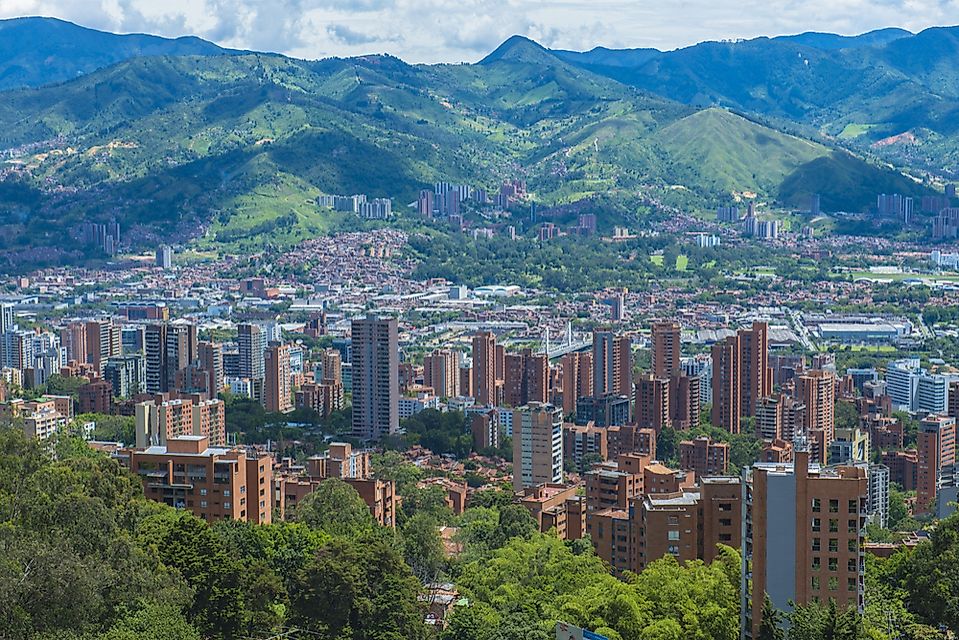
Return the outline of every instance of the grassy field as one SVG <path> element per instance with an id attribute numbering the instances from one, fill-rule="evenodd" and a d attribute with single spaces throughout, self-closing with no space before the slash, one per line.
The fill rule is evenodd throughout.
<path id="1" fill-rule="evenodd" d="M 855 271 L 850 274 L 855 280 L 860 278 L 884 282 L 899 282 L 912 279 L 921 281 L 928 284 L 938 282 L 959 283 L 959 274 L 951 273 L 938 274 L 934 275 L 910 273 L 875 273 L 868 271 Z"/>
<path id="2" fill-rule="evenodd" d="M 682 272 L 687 270 L 689 262 L 688 256 L 681 254 L 677 256 L 675 263 L 675 269 Z M 650 262 L 658 266 L 663 266 L 664 259 L 664 255 L 650 255 Z"/>
<path id="3" fill-rule="evenodd" d="M 839 133 L 838 138 L 847 140 L 856 138 L 863 135 L 876 126 L 877 125 L 870 124 L 850 123 L 845 126 L 843 130 Z"/>

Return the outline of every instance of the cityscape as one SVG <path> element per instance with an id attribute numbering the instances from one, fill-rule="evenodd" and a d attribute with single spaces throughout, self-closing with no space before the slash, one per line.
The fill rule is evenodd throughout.
<path id="1" fill-rule="evenodd" d="M 870 125 L 843 121 L 837 103 L 802 116 L 717 94 L 718 80 L 685 100 L 676 85 L 682 49 L 564 49 L 513 36 L 478 63 L 409 65 L 389 55 L 314 60 L 228 49 L 203 40 L 105 33 L 52 18 L 0 20 L 0 91 L 34 128 L 0 110 L 0 282 L 0 639 L 6 639 L 655 640 L 947 640 L 959 635 L 959 179 L 949 133 L 922 91 L 950 93 L 912 67 L 910 85 L 925 123 L 889 138 L 904 117 L 868 103 Z M 853 37 L 821 33 L 696 44 L 697 54 L 732 46 L 768 62 L 796 53 L 810 73 L 870 56 L 904 66 L 910 41 L 942 35 L 888 28 Z M 63 128 L 59 106 L 80 97 L 94 101 L 101 123 Z M 167 73 L 190 79 L 181 97 L 153 82 Z M 959 63 L 956 28 L 944 28 L 951 44 L 941 68 Z M 254 79 L 267 88 L 227 89 L 222 77 Z"/>

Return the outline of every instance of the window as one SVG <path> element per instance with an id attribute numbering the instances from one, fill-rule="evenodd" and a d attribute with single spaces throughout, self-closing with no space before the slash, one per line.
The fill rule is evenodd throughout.
<path id="1" fill-rule="evenodd" d="M 838 577 L 830 577 L 828 580 L 828 591 L 838 591 Z"/>
<path id="2" fill-rule="evenodd" d="M 668 545 L 667 552 L 670 554 L 675 555 L 679 555 L 679 549 L 678 545 Z"/>
<path id="3" fill-rule="evenodd" d="M 200 495 L 202 496 L 206 496 L 207 494 L 207 489 L 205 488 L 201 488 L 200 491 Z"/>
<path id="4" fill-rule="evenodd" d="M 671 530 L 669 531 L 668 532 L 668 536 L 667 536 L 669 541 L 678 541 L 680 538 L 680 532 L 677 530 Z"/>
<path id="5" fill-rule="evenodd" d="M 818 556 L 813 556 L 811 564 L 811 569 L 814 571 L 819 571 L 821 568 L 821 558 Z"/>
<path id="6" fill-rule="evenodd" d="M 856 578 L 847 578 L 847 591 L 852 592 L 858 591 L 858 582 Z"/>
<path id="7" fill-rule="evenodd" d="M 832 533 L 838 533 L 839 526 L 838 523 L 838 519 L 830 519 L 829 522 L 829 532 Z"/>
<path id="8" fill-rule="evenodd" d="M 850 519 L 847 523 L 847 529 L 848 533 L 853 534 L 858 533 L 858 523 L 856 519 Z"/>
<path id="9" fill-rule="evenodd" d="M 672 525 L 674 526 L 678 525 L 678 516 L 674 516 L 670 515 L 672 516 L 668 516 L 668 525 Z"/>
<path id="10" fill-rule="evenodd" d="M 813 518 L 812 521 L 812 531 L 815 532 L 820 532 L 821 530 L 821 522 L 820 518 Z"/>
<path id="11" fill-rule="evenodd" d="M 732 535 L 727 533 L 721 533 L 718 537 L 721 542 L 731 542 L 732 540 Z"/>
<path id="12" fill-rule="evenodd" d="M 853 514 L 858 513 L 858 499 L 848 499 L 848 512 Z"/>
<path id="13" fill-rule="evenodd" d="M 829 499 L 829 513 L 839 513 L 839 499 Z"/>
<path id="14" fill-rule="evenodd" d="M 828 549 L 830 553 L 837 553 L 839 547 L 838 543 L 838 539 L 834 538 L 830 538 L 828 544 Z"/>
<path id="15" fill-rule="evenodd" d="M 230 497 L 231 495 L 231 491 L 229 490 L 224 490 L 223 493 L 224 497 Z"/>
<path id="16" fill-rule="evenodd" d="M 206 500 L 202 500 L 200 503 L 200 507 L 203 508 L 207 508 L 208 504 Z"/>
<path id="17" fill-rule="evenodd" d="M 858 551 L 857 539 L 853 538 L 850 538 L 847 543 L 847 547 L 848 551 L 854 553 Z"/>
<path id="18" fill-rule="evenodd" d="M 821 539 L 818 537 L 814 537 L 812 540 L 812 550 L 816 552 L 817 552 L 821 550 Z"/>
<path id="19" fill-rule="evenodd" d="M 732 504 L 730 503 L 719 503 L 718 508 L 719 512 L 727 512 L 732 510 Z"/>
<path id="20" fill-rule="evenodd" d="M 857 572 L 858 563 L 855 558 L 850 558 L 847 562 L 847 571 L 851 573 Z"/>
<path id="21" fill-rule="evenodd" d="M 812 511 L 817 513 L 821 511 L 821 500 L 818 498 L 812 498 Z"/>
<path id="22" fill-rule="evenodd" d="M 838 571 L 838 558 L 828 558 L 828 569 L 830 572 L 834 572 Z"/>
<path id="23" fill-rule="evenodd" d="M 732 525 L 732 523 L 731 519 L 725 518 L 727 519 L 720 519 L 719 522 L 720 526 L 722 526 L 727 527 Z"/>
<path id="24" fill-rule="evenodd" d="M 820 580 L 819 576 L 815 575 L 811 577 L 811 589 L 814 590 L 819 590 L 820 588 Z"/>
<path id="25" fill-rule="evenodd" d="M 227 502 L 225 502 L 223 506 L 225 510 L 226 509 L 230 509 L 231 507 L 231 503 Z"/>

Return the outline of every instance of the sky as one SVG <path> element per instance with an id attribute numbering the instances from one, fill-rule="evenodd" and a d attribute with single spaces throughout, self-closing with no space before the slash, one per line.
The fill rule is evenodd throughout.
<path id="1" fill-rule="evenodd" d="M 369 0 L 0 0 L 0 19 L 31 15 L 53 16 L 93 28 L 116 32 L 143 32 L 166 36 L 196 35 L 228 47 L 276 52 L 307 59 L 375 53 L 390 53 L 410 62 L 474 62 L 513 34 L 525 35 L 548 47 L 581 50 L 602 46 L 613 48 L 653 47 L 670 50 L 703 41 L 822 31 L 851 35 L 892 25 L 915 31 L 931 26 L 959 24 L 959 0 L 803 0 Z"/>

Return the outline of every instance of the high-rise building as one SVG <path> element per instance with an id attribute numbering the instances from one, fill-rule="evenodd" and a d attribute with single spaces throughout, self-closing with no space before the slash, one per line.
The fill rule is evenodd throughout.
<path id="1" fill-rule="evenodd" d="M 956 461 L 956 418 L 941 415 L 929 415 L 920 422 L 917 443 L 918 462 L 917 464 L 916 511 L 922 513 L 935 509 L 937 494 L 942 482 L 943 470 L 954 465 Z"/>
<path id="2" fill-rule="evenodd" d="M 516 491 L 546 483 L 561 483 L 563 479 L 563 418 L 561 410 L 549 404 L 534 402 L 513 410 L 512 427 L 513 457 L 513 484 Z"/>
<path id="3" fill-rule="evenodd" d="M 263 380 L 265 374 L 264 369 L 264 358 L 267 342 L 263 326 L 251 323 L 242 323 L 237 326 L 238 333 L 239 361 L 239 377 L 254 380 Z"/>
<path id="4" fill-rule="evenodd" d="M 84 327 L 84 339 L 86 351 L 84 362 L 91 365 L 102 376 L 104 367 L 108 358 L 115 355 L 120 355 L 121 349 L 120 330 L 109 318 L 85 322 Z"/>
<path id="5" fill-rule="evenodd" d="M 321 380 L 342 383 L 342 357 L 340 352 L 335 349 L 326 349 L 323 353 L 321 358 L 322 372 Z"/>
<path id="6" fill-rule="evenodd" d="M 548 392 L 549 370 L 548 357 L 544 354 L 533 354 L 530 349 L 526 349 L 520 353 L 516 354 L 511 353 L 505 355 L 504 366 L 503 401 L 506 406 L 515 407 L 524 405 L 530 402 L 537 402 L 544 403 L 548 401 Z"/>
<path id="7" fill-rule="evenodd" d="M 133 355 L 114 356 L 108 359 L 104 369 L 104 377 L 111 385 L 113 395 L 120 398 L 128 398 L 144 392 L 146 380 L 144 359 L 142 355 L 135 354 Z"/>
<path id="8" fill-rule="evenodd" d="M 635 422 L 638 427 L 653 429 L 658 433 L 664 428 L 670 426 L 670 386 L 668 378 L 656 377 L 653 373 L 639 376 L 635 385 Z"/>
<path id="9" fill-rule="evenodd" d="M 580 398 L 593 396 L 593 376 L 592 357 L 591 353 L 572 352 L 563 356 L 561 360 L 561 373 L 563 408 L 564 415 L 575 415 L 577 410 L 577 402 Z"/>
<path id="10" fill-rule="evenodd" d="M 216 445 L 206 436 L 182 436 L 168 439 L 164 444 L 127 451 L 131 471 L 142 479 L 144 494 L 147 498 L 180 509 L 186 509 L 208 522 L 223 520 L 269 524 L 272 517 L 272 459 L 269 453 L 256 453 L 249 450 L 224 448 Z"/>
<path id="11" fill-rule="evenodd" d="M 669 378 L 679 373 L 681 369 L 681 328 L 679 322 L 657 322 L 652 325 L 651 334 L 652 374 L 659 378 Z"/>
<path id="12" fill-rule="evenodd" d="M 204 341 L 198 343 L 198 352 L 199 366 L 201 370 L 206 372 L 210 378 L 211 396 L 215 397 L 223 390 L 225 382 L 225 371 L 224 367 L 222 345 L 218 343 Z"/>
<path id="13" fill-rule="evenodd" d="M 809 452 L 795 451 L 795 463 L 757 463 L 746 473 L 744 538 L 743 542 L 741 627 L 743 638 L 755 638 L 758 634 L 765 596 L 779 611 L 790 611 L 794 605 L 833 600 L 841 607 L 851 607 L 861 612 L 864 605 L 864 530 L 867 515 L 869 488 L 866 468 L 861 467 L 822 468 L 809 462 Z"/>
<path id="14" fill-rule="evenodd" d="M 496 406 L 497 356 L 497 348 L 495 336 L 492 332 L 482 331 L 474 335 L 472 341 L 472 385 L 476 404 L 483 406 Z"/>
<path id="15" fill-rule="evenodd" d="M 266 412 L 287 413 L 293 410 L 292 374 L 290 360 L 290 345 L 278 343 L 270 343 L 264 355 L 264 368 L 265 372 L 263 402 Z"/>
<path id="16" fill-rule="evenodd" d="M 737 335 L 728 337 L 714 344 L 711 349 L 712 363 L 712 397 L 711 420 L 713 425 L 724 429 L 734 434 L 741 433 L 741 398 L 740 337 Z"/>
<path id="17" fill-rule="evenodd" d="M 680 469 L 693 471 L 698 479 L 706 476 L 719 476 L 727 474 L 730 455 L 730 447 L 728 443 L 712 441 L 708 436 L 700 436 L 692 440 L 681 441 L 679 447 Z"/>
<path id="18" fill-rule="evenodd" d="M 669 418 L 673 428 L 685 430 L 698 427 L 700 423 L 701 403 L 701 379 L 697 376 L 678 374 L 671 377 L 669 381 Z"/>
<path id="19" fill-rule="evenodd" d="M 147 324 L 144 331 L 145 353 L 145 389 L 147 393 L 155 394 L 169 391 L 168 381 L 167 352 L 167 344 L 168 324 L 164 323 Z"/>
<path id="20" fill-rule="evenodd" d="M 164 270 L 172 268 L 173 260 L 173 250 L 171 246 L 164 245 L 157 248 L 156 253 L 156 266 Z"/>
<path id="21" fill-rule="evenodd" d="M 164 401 L 151 401 L 139 403 L 135 406 L 136 447 L 140 449 L 155 445 L 164 446 L 168 439 L 186 436 L 207 436 L 212 446 L 223 446 L 226 442 L 225 419 L 225 406 L 222 400 L 216 399 L 196 401 L 188 398 L 178 398 Z"/>
<path id="22" fill-rule="evenodd" d="M 399 426 L 398 400 L 399 396 L 398 370 L 399 366 L 398 339 L 398 324 L 395 318 L 380 318 L 372 316 L 352 320 L 352 431 L 354 436 L 364 440 L 378 440 L 384 436 L 395 433 Z"/>
<path id="23" fill-rule="evenodd" d="M 593 349 L 592 356 L 594 372 L 593 379 L 594 395 L 599 396 L 612 393 L 629 397 L 632 393 L 632 361 L 631 342 L 628 336 L 619 336 L 610 330 L 595 330 L 593 334 Z"/>
<path id="24" fill-rule="evenodd" d="M 187 368 L 198 360 L 198 342 L 197 325 L 191 323 L 175 322 L 168 325 L 166 335 L 165 390 L 176 390 L 176 379 L 177 373 Z"/>
<path id="25" fill-rule="evenodd" d="M 795 395 L 797 400 L 805 406 L 803 427 L 806 435 L 811 436 L 813 431 L 821 431 L 824 435 L 825 446 L 828 447 L 835 437 L 835 375 L 832 371 L 818 370 L 810 370 L 795 378 Z M 814 460 L 825 463 L 826 459 L 814 453 Z"/>
<path id="26" fill-rule="evenodd" d="M 742 416 L 751 416 L 755 415 L 756 406 L 760 399 L 772 394 L 772 372 L 769 366 L 768 357 L 768 324 L 764 322 L 754 322 L 751 328 L 738 331 L 740 354 L 739 358 L 740 372 L 740 410 Z"/>
<path id="27" fill-rule="evenodd" d="M 424 386 L 432 387 L 435 395 L 441 398 L 450 398 L 460 395 L 459 388 L 459 352 L 448 349 L 440 349 L 424 357 Z"/>
<path id="28" fill-rule="evenodd" d="M 868 504 L 868 512 L 873 523 L 882 528 L 887 528 L 889 512 L 890 482 L 890 469 L 883 464 L 869 464 L 868 469 L 869 497 Z"/>

